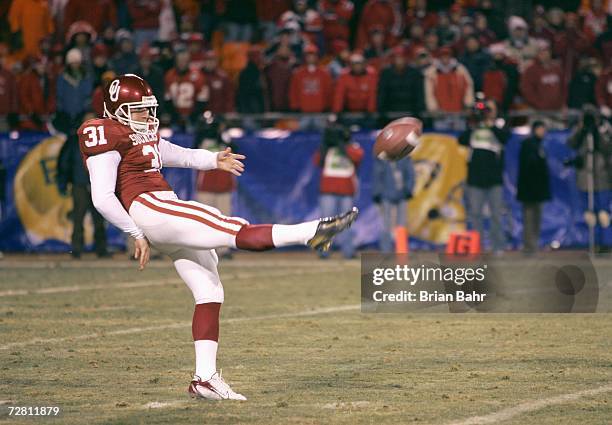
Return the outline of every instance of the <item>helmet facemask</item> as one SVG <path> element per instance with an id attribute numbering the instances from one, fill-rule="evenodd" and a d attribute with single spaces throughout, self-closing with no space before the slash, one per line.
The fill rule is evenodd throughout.
<path id="1" fill-rule="evenodd" d="M 123 103 L 119 105 L 114 114 L 110 113 L 107 108 L 105 102 L 104 109 L 104 115 L 107 117 L 114 118 L 122 124 L 127 125 L 136 133 L 146 135 L 153 135 L 157 133 L 159 126 L 159 120 L 157 117 L 157 110 L 158 104 L 155 96 L 143 96 L 141 102 L 133 102 Z M 140 110 L 141 109 L 149 109 L 149 116 L 147 121 L 139 121 L 132 119 L 132 113 L 136 110 Z"/>

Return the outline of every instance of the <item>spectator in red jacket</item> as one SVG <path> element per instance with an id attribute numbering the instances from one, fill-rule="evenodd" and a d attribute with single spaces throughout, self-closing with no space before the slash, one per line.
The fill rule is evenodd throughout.
<path id="1" fill-rule="evenodd" d="M 8 49 L 4 49 L 0 54 L 0 117 L 6 118 L 9 129 L 16 129 L 18 125 L 18 92 L 17 81 L 14 75 L 6 68 L 5 64 L 8 53 Z M 0 126 L 2 124 L 0 119 Z"/>
<path id="2" fill-rule="evenodd" d="M 159 15 L 161 11 L 161 0 L 127 0 L 127 5 L 133 31 L 133 38 L 137 48 L 146 42 L 150 44 L 157 39 L 159 24 Z"/>
<path id="3" fill-rule="evenodd" d="M 425 98 L 428 111 L 462 112 L 466 107 L 471 106 L 474 101 L 474 95 L 473 82 L 466 68 L 451 56 L 451 49 L 447 47 L 440 48 L 440 57 L 430 68 L 425 71 Z"/>
<path id="4" fill-rule="evenodd" d="M 559 110 L 563 108 L 565 104 L 566 94 L 566 87 L 564 83 L 562 70 L 560 65 L 557 61 L 553 61 L 550 47 L 543 42 L 536 58 L 525 70 L 521 79 L 521 93 L 526 102 L 533 108 L 539 110 Z"/>
<path id="5" fill-rule="evenodd" d="M 278 48 L 272 62 L 266 66 L 264 70 L 270 98 L 270 107 L 272 111 L 289 111 L 289 99 L 288 95 L 289 91 L 291 77 L 295 61 L 292 51 L 287 46 L 282 46 Z"/>
<path id="6" fill-rule="evenodd" d="M 289 96 L 291 109 L 296 111 L 308 113 L 319 113 L 329 110 L 331 104 L 333 80 L 328 70 L 323 67 L 318 65 L 318 49 L 313 45 L 308 45 L 304 50 L 305 64 L 294 70 L 291 80 Z"/>
<path id="7" fill-rule="evenodd" d="M 375 28 L 382 28 L 386 30 L 384 34 L 385 38 L 385 43 L 388 47 L 394 45 L 401 36 L 403 30 L 402 25 L 402 17 L 398 0 L 368 0 L 361 12 L 361 17 L 357 31 L 355 47 L 359 49 L 364 49 L 368 43 L 370 32 Z"/>
<path id="8" fill-rule="evenodd" d="M 87 0 L 68 0 L 64 10 L 64 14 L 63 27 L 65 32 L 75 21 L 86 21 L 91 25 L 97 33 L 101 33 L 107 26 L 118 27 L 117 14 L 115 2 L 111 0 L 99 0 L 95 1 Z"/>
<path id="9" fill-rule="evenodd" d="M 612 108 L 612 66 L 608 66 L 601 74 L 598 79 L 595 86 L 595 91 L 597 103 L 600 109 L 605 116 L 610 117 Z"/>
<path id="10" fill-rule="evenodd" d="M 337 113 L 345 111 L 354 112 L 375 112 L 376 108 L 377 94 L 377 75 L 374 70 L 366 67 L 365 60 L 361 53 L 353 53 L 350 58 L 350 69 L 342 73 L 338 80 L 334 91 L 333 106 L 333 111 Z"/>
<path id="11" fill-rule="evenodd" d="M 205 53 L 203 71 L 209 91 L 209 98 L 207 107 L 214 115 L 222 114 L 234 111 L 235 92 L 234 85 L 229 77 L 218 65 L 218 58 L 216 54 L 212 49 Z"/>
<path id="12" fill-rule="evenodd" d="M 350 30 L 349 24 L 354 12 L 354 8 L 353 3 L 349 0 L 319 0 L 318 7 L 320 13 L 323 21 L 323 33 L 326 46 L 330 46 L 334 40 L 340 39 L 349 42 Z"/>
<path id="13" fill-rule="evenodd" d="M 19 112 L 25 118 L 21 123 L 21 128 L 42 131 L 46 130 L 45 117 L 55 111 L 55 82 L 52 76 L 50 76 L 46 66 L 46 59 L 41 56 L 29 59 L 29 64 L 25 73 L 21 75 L 18 82 L 19 100 Z"/>

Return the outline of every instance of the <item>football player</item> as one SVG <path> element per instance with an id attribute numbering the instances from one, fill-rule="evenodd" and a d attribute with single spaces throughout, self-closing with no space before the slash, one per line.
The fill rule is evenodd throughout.
<path id="1" fill-rule="evenodd" d="M 224 293 L 217 269 L 218 259 L 214 249 L 225 247 L 256 251 L 291 245 L 306 245 L 314 249 L 328 250 L 334 236 L 350 226 L 359 214 L 356 208 L 342 215 L 293 225 L 270 224 L 252 225 L 242 218 L 225 216 L 219 210 L 197 202 L 179 200 L 161 173 L 162 166 L 192 168 L 200 170 L 220 169 L 240 177 L 244 169 L 244 156 L 232 153 L 230 149 L 215 153 L 200 149 L 185 149 L 161 138 L 158 133 L 159 120 L 156 115 L 158 103 L 148 83 L 136 75 L 128 74 L 115 78 L 104 90 L 104 117 L 85 121 L 78 130 L 80 150 L 90 176 L 92 200 L 95 207 L 108 221 L 135 238 L 135 255 L 142 271 L 149 259 L 150 243 L 172 259 L 178 273 L 190 289 L 195 300 L 192 328 L 196 358 L 195 374 L 188 388 L 189 393 L 195 398 L 246 400 L 244 396 L 233 391 L 216 370 L 219 324 L 219 311 L 224 299 Z"/>

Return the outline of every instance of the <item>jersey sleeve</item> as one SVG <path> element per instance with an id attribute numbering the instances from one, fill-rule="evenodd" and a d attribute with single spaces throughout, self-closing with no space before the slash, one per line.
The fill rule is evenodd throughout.
<path id="1" fill-rule="evenodd" d="M 87 157 L 93 156 L 107 152 L 114 151 L 119 151 L 119 142 L 120 138 L 116 135 L 112 128 L 105 123 L 104 120 L 91 120 L 84 123 L 78 130 L 79 146 L 82 153 Z"/>

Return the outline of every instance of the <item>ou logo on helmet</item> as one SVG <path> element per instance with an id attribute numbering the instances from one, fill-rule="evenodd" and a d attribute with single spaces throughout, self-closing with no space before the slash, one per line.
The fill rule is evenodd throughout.
<path id="1" fill-rule="evenodd" d="M 120 82 L 117 78 L 117 80 L 113 80 L 109 87 L 110 100 L 115 103 L 118 99 L 120 88 Z"/>

